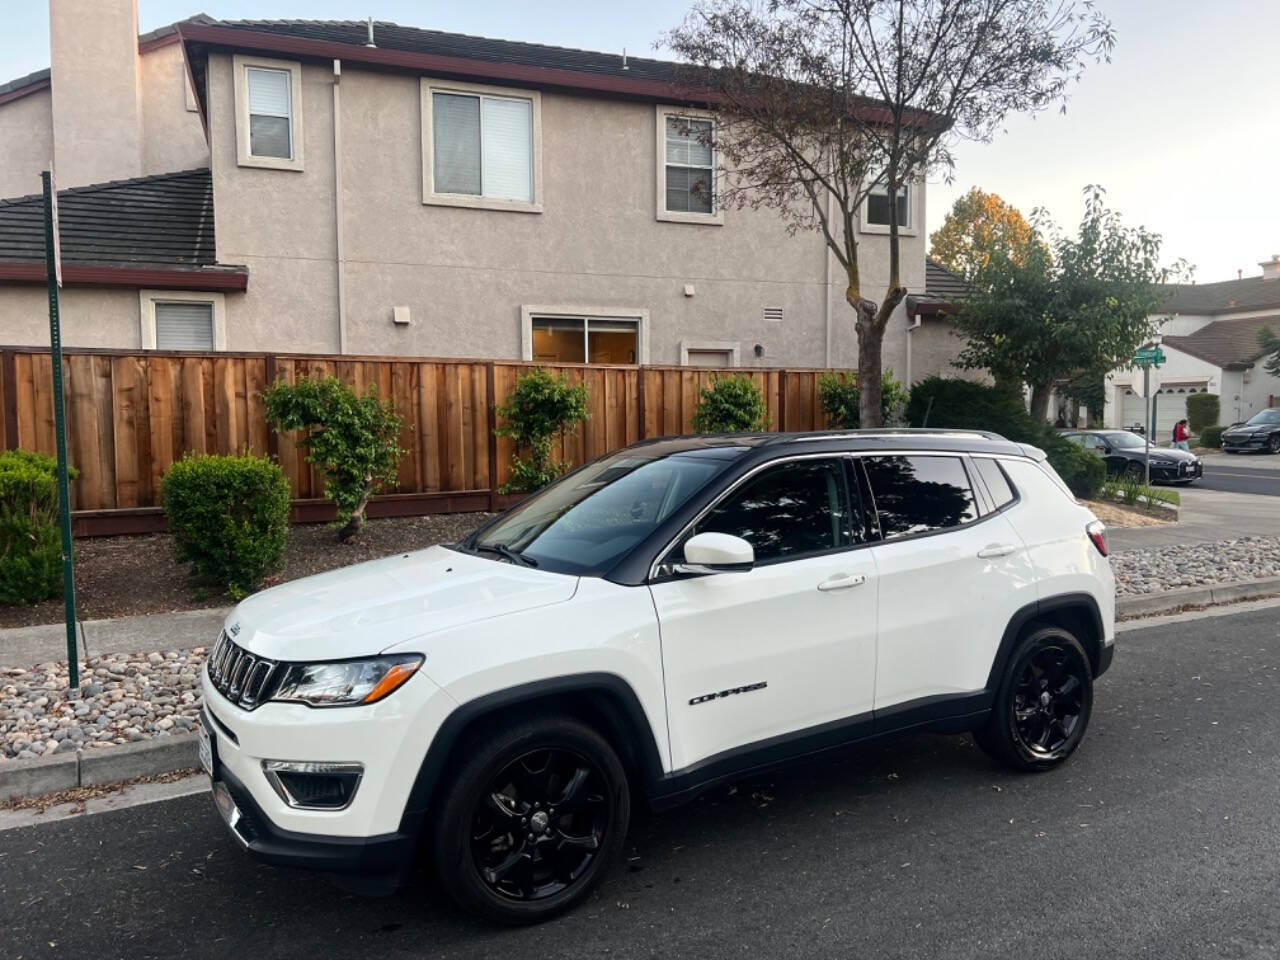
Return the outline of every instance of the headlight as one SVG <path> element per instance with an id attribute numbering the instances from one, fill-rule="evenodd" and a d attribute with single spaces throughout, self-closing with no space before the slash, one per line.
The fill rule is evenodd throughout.
<path id="1" fill-rule="evenodd" d="M 300 702 L 316 707 L 325 707 L 372 704 L 388 696 L 402 685 L 418 670 L 424 659 L 421 654 L 401 654 L 338 662 L 290 665 L 272 699 L 277 701 Z"/>

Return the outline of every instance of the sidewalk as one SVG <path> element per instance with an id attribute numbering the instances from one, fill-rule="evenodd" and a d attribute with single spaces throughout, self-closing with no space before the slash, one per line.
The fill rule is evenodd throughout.
<path id="1" fill-rule="evenodd" d="M 232 607 L 208 609 L 100 620 L 82 621 L 83 635 L 79 637 L 80 660 L 108 654 L 160 651 L 212 645 Z M 0 630 L 0 669 L 27 667 L 36 664 L 66 659 L 66 638 L 64 624 L 58 623 Z"/>
<path id="2" fill-rule="evenodd" d="M 1181 503 L 1178 522 L 1155 526 L 1124 528 L 1114 527 L 1108 530 L 1108 541 L 1113 551 L 1124 551 L 1159 546 L 1192 544 L 1253 536 L 1265 537 L 1280 536 L 1280 497 L 1267 496 L 1190 488 L 1180 489 Z"/>

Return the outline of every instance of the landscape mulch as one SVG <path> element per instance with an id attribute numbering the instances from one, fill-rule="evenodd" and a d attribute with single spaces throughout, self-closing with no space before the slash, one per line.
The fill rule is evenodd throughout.
<path id="1" fill-rule="evenodd" d="M 189 565 L 176 562 L 173 539 L 167 534 L 79 539 L 76 543 L 75 577 L 78 615 L 83 621 L 227 605 L 233 602 L 216 588 L 198 582 L 190 575 Z M 290 529 L 283 570 L 267 580 L 267 586 L 372 559 L 460 539 L 491 516 L 483 512 L 369 520 L 357 542 L 338 544 L 335 531 L 324 524 L 294 526 Z M 61 622 L 64 604 L 60 598 L 29 606 L 0 606 L 0 628 Z"/>

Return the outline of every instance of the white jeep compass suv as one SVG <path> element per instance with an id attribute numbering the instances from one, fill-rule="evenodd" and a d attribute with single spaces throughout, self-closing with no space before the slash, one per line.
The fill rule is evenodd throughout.
<path id="1" fill-rule="evenodd" d="M 1102 524 L 1072 497 L 1040 451 L 984 433 L 866 432 L 673 437 L 644 442 L 587 464 L 452 546 L 437 546 L 288 583 L 249 597 L 229 616 L 205 669 L 202 759 L 213 780 L 215 802 L 233 837 L 252 855 L 266 862 L 376 877 L 400 877 L 420 847 L 428 850 L 445 888 L 470 909 L 503 921 L 543 920 L 582 899 L 605 874 L 623 843 L 634 800 L 665 809 L 718 782 L 903 730 L 972 731 L 983 751 L 1028 772 L 1052 769 L 1078 748 L 1090 718 L 1094 681 L 1113 660 L 1114 585 Z"/>

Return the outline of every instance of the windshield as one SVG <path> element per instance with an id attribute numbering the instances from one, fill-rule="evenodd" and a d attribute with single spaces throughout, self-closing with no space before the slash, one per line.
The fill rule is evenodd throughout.
<path id="1" fill-rule="evenodd" d="M 732 461 L 721 456 L 709 456 L 693 451 L 655 458 L 635 452 L 624 451 L 584 467 L 552 485 L 461 544 L 460 549 L 516 551 L 525 561 L 534 560 L 540 568 L 571 574 L 588 574 L 606 571 Z"/>
<path id="2" fill-rule="evenodd" d="M 1113 447 L 1123 449 L 1140 448 L 1146 445 L 1145 437 L 1126 431 L 1122 432 L 1110 433 L 1103 435 L 1106 442 Z"/>
<path id="3" fill-rule="evenodd" d="M 1246 422 L 1250 425 L 1267 424 L 1280 424 L 1280 408 L 1272 408 L 1263 410 L 1256 414 Z"/>

